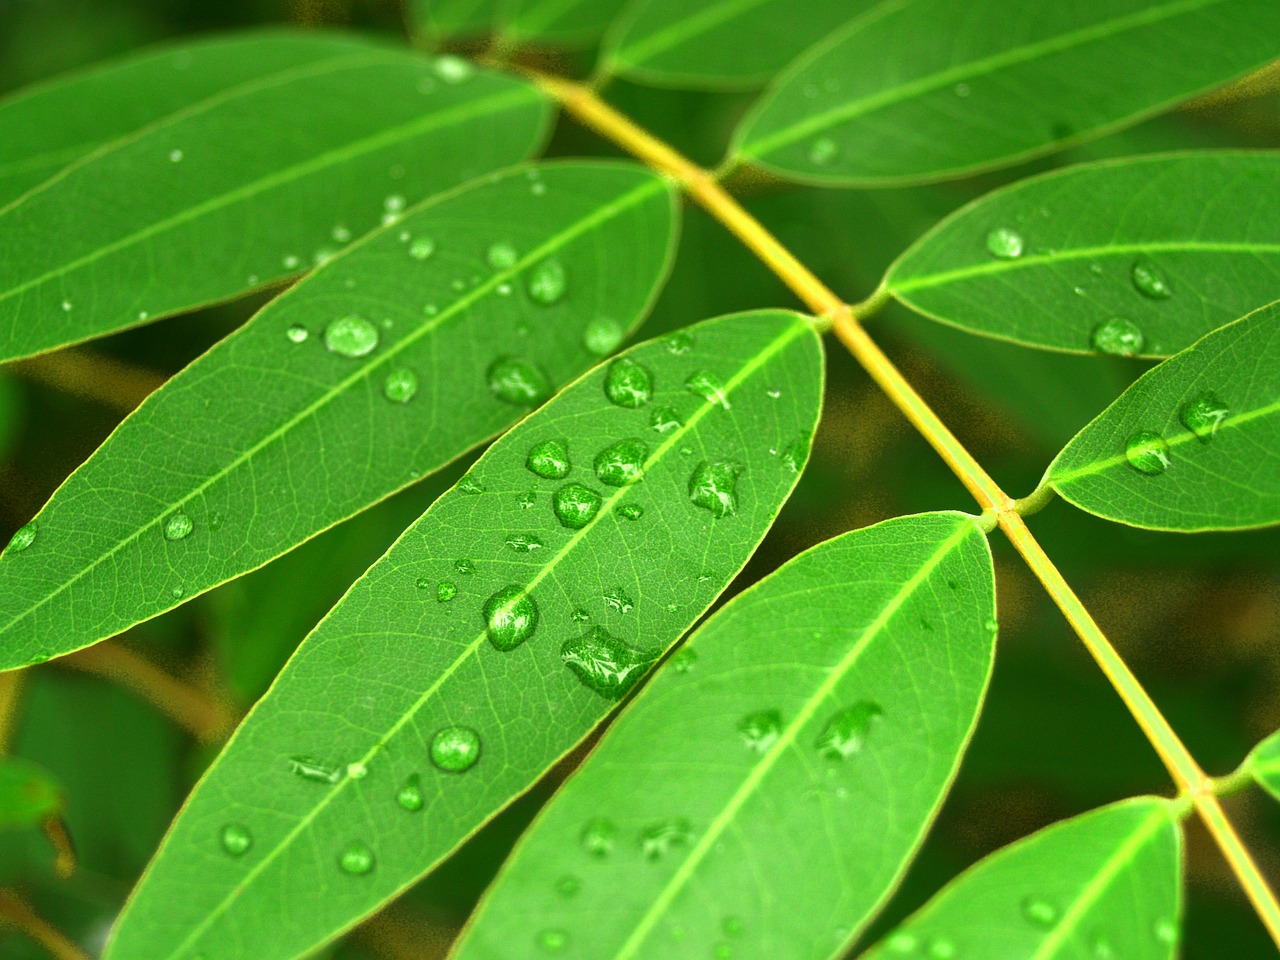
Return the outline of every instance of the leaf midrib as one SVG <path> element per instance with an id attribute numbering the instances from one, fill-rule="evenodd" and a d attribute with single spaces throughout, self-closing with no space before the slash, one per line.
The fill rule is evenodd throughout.
<path id="1" fill-rule="evenodd" d="M 175 960 L 191 945 L 314 820 L 351 781 L 345 777 L 317 803 L 245 876 L 164 959 Z M 408 723 L 462 665 L 483 646 L 487 638 L 487 631 L 482 629 L 437 678 L 387 731 L 383 738 L 356 762 L 366 765 L 374 759 L 378 751 Z M 798 337 L 811 330 L 809 323 L 797 314 L 791 325 L 779 333 L 768 347 L 755 355 L 726 383 L 723 393 L 727 397 Z M 629 493 L 629 487 L 620 487 L 604 498 L 597 516 L 590 524 L 574 532 L 561 549 L 552 555 L 524 589 L 529 594 L 573 551 L 582 540 L 611 514 L 615 505 Z M 647 472 L 699 424 L 705 416 L 718 407 L 718 403 L 704 400 L 689 417 L 684 425 L 671 433 L 644 463 L 643 472 Z M 315 629 L 314 634 L 341 608 L 339 604 Z M 414 524 L 403 536 L 409 536 L 418 525 Z M 238 729 L 243 731 L 248 725 L 248 717 Z"/>
<path id="2" fill-rule="evenodd" d="M 497 287 L 602 223 L 668 188 L 666 182 L 654 176 L 609 204 L 598 207 L 568 228 L 554 235 L 506 270 L 494 273 L 490 278 L 401 340 L 375 355 L 368 364 L 360 367 L 200 484 L 182 499 L 168 505 L 151 520 L 43 597 L 0 627 L 0 636 L 90 573 L 101 564 L 161 522 L 164 518 L 228 475 L 342 393 L 371 374 L 411 345 L 440 328 L 446 321 L 459 314 Z M 416 215 L 452 198 L 472 187 L 465 186 L 430 199 L 409 212 L 408 216 Z M 388 227 L 370 234 L 345 250 L 325 266 L 338 262 L 393 227 Z M 299 284 L 280 296 L 272 306 L 306 287 Z M 394 227 L 403 230 L 404 217 Z M 138 411 L 145 409 L 150 402 L 149 398 Z"/>
<path id="3" fill-rule="evenodd" d="M 690 851 L 648 910 L 639 918 L 631 935 L 614 956 L 614 960 L 631 960 L 674 900 L 692 877 L 706 855 L 785 752 L 793 745 L 802 728 L 807 725 L 868 647 L 881 633 L 893 617 L 947 556 L 978 529 L 971 521 L 963 519 L 914 575 L 904 583 L 810 697 L 773 744 L 763 755 Z"/>
<path id="4" fill-rule="evenodd" d="M 722 0 L 722 2 L 706 5 L 694 15 L 674 23 L 629 46 L 619 47 L 610 58 L 621 63 L 639 67 L 643 66 L 646 60 L 683 43 L 691 38 L 707 32 L 738 15 L 765 4 L 772 0 Z"/>

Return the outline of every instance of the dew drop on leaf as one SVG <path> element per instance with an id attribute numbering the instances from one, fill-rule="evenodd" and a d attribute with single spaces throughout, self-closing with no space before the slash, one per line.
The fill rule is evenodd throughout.
<path id="1" fill-rule="evenodd" d="M 642 857 L 651 862 L 659 861 L 675 849 L 687 846 L 693 836 L 688 820 L 674 819 L 653 824 L 642 831 L 639 838 Z"/>
<path id="2" fill-rule="evenodd" d="M 517 504 L 523 509 L 531 509 L 536 502 L 537 498 L 537 494 L 536 490 L 531 490 L 519 495 L 516 500 Z"/>
<path id="3" fill-rule="evenodd" d="M 547 377 L 537 366 L 523 359 L 508 357 L 500 357 L 491 364 L 487 372 L 488 387 L 493 395 L 501 401 L 518 406 L 535 406 L 546 400 L 551 392 L 551 386 Z"/>
<path id="4" fill-rule="evenodd" d="M 616 360 L 610 365 L 604 384 L 605 393 L 609 400 L 616 405 L 628 408 L 637 408 L 649 402 L 653 393 L 653 376 L 647 368 L 629 358 L 624 357 Z"/>
<path id="5" fill-rule="evenodd" d="M 552 258 L 543 261 L 531 269 L 526 276 L 526 288 L 530 298 L 537 303 L 549 306 L 559 302 L 565 295 L 567 288 L 567 276 L 564 266 L 559 260 Z"/>
<path id="6" fill-rule="evenodd" d="M 289 341 L 294 344 L 303 344 L 309 337 L 309 330 L 304 326 L 300 324 L 293 324 L 286 330 L 286 336 Z"/>
<path id="7" fill-rule="evenodd" d="M 694 345 L 692 336 L 687 331 L 677 331 L 664 338 L 663 343 L 668 353 L 679 356 L 687 354 L 692 351 Z"/>
<path id="8" fill-rule="evenodd" d="M 638 652 L 597 626 L 582 636 L 568 640 L 561 648 L 561 659 L 578 678 L 593 691 L 609 699 L 620 699 L 645 670 L 650 662 Z"/>
<path id="9" fill-rule="evenodd" d="M 724 391 L 722 383 L 718 377 L 708 371 L 700 371 L 692 374 L 685 382 L 685 386 L 688 391 L 715 405 L 730 409 L 730 403 Z"/>
<path id="10" fill-rule="evenodd" d="M 945 938 L 935 938 L 930 943 L 928 947 L 927 953 L 930 960 L 952 960 L 956 953 L 956 948 L 953 942 Z"/>
<path id="11" fill-rule="evenodd" d="M 553 954 L 561 952 L 567 945 L 569 941 L 567 933 L 560 929 L 547 929 L 540 932 L 537 937 L 538 947 L 544 952 Z"/>
<path id="12" fill-rule="evenodd" d="M 439 79 L 447 84 L 453 85 L 466 81 L 472 76 L 474 69 L 471 63 L 466 59 L 453 55 L 446 54 L 437 57 L 432 64 L 432 70 Z"/>
<path id="13" fill-rule="evenodd" d="M 784 450 L 781 456 L 781 462 L 786 469 L 793 473 L 799 473 L 802 467 L 806 462 L 808 457 L 810 444 L 810 437 L 806 434 L 798 437 Z"/>
<path id="14" fill-rule="evenodd" d="M 591 618 L 589 612 L 583 608 L 577 607 L 571 613 L 571 620 L 576 623 L 588 622 Z"/>
<path id="15" fill-rule="evenodd" d="M 1125 454 L 1128 464 L 1143 475 L 1154 476 L 1164 473 L 1171 463 L 1167 442 L 1157 433 L 1150 431 L 1140 431 L 1131 435 L 1126 443 Z"/>
<path id="16" fill-rule="evenodd" d="M 720 519 L 732 516 L 737 512 L 736 482 L 743 469 L 737 463 L 726 461 L 703 462 L 692 472 L 688 485 L 688 491 L 691 502 L 696 506 L 710 511 L 715 518 Z"/>
<path id="17" fill-rule="evenodd" d="M 685 647 L 676 652 L 671 661 L 672 667 L 676 673 L 683 674 L 691 672 L 696 666 L 698 658 L 696 651 L 689 647 Z"/>
<path id="18" fill-rule="evenodd" d="M 469 558 L 458 558 L 454 564 L 454 569 L 461 574 L 468 575 L 474 574 L 475 570 L 475 563 Z"/>
<path id="19" fill-rule="evenodd" d="M 566 441 L 550 439 L 537 443 L 530 450 L 526 460 L 526 467 L 537 476 L 547 479 L 562 479 L 570 472 L 571 466 Z"/>
<path id="20" fill-rule="evenodd" d="M 913 933 L 906 931 L 900 931 L 889 936 L 886 941 L 886 947 L 890 953 L 902 955 L 914 952 L 919 947 L 919 938 Z"/>
<path id="21" fill-rule="evenodd" d="M 253 842 L 250 830 L 241 824 L 227 824 L 220 830 L 220 839 L 223 850 L 228 854 L 234 857 L 240 857 L 251 848 Z"/>
<path id="22" fill-rule="evenodd" d="M 465 772 L 475 765 L 480 755 L 481 745 L 478 733 L 469 727 L 456 725 L 443 728 L 434 735 L 430 747 L 430 755 L 433 765 L 446 772 Z"/>
<path id="23" fill-rule="evenodd" d="M 764 710 L 749 714 L 738 723 L 737 729 L 744 743 L 749 749 L 759 753 L 764 753 L 775 743 L 781 734 L 782 720 L 778 710 Z"/>
<path id="24" fill-rule="evenodd" d="M 163 529 L 163 535 L 166 540 L 173 541 L 181 540 L 190 535 L 193 529 L 193 520 L 184 512 L 180 511 L 171 515 L 165 522 Z"/>
<path id="25" fill-rule="evenodd" d="M 342 770 L 339 764 L 334 763 L 310 756 L 301 755 L 289 758 L 288 765 L 291 772 L 303 779 L 332 784 L 337 783 L 341 777 Z"/>
<path id="26" fill-rule="evenodd" d="M 591 522 L 599 511 L 602 501 L 601 495 L 594 490 L 579 483 L 570 483 L 558 489 L 553 496 L 553 511 L 558 521 L 564 526 L 571 529 L 581 529 Z"/>
<path id="27" fill-rule="evenodd" d="M 1035 897 L 1027 897 L 1022 904 L 1022 914 L 1028 921 L 1036 926 L 1044 928 L 1051 928 L 1056 924 L 1060 916 L 1059 911 L 1053 904 L 1046 900 Z"/>
<path id="28" fill-rule="evenodd" d="M 1147 259 L 1139 259 L 1132 264 L 1131 273 L 1132 281 L 1137 290 L 1147 298 L 1159 300 L 1170 298 L 1173 294 L 1172 286 L 1163 271 L 1153 262 Z"/>
<path id="29" fill-rule="evenodd" d="M 742 921 L 738 918 L 733 916 L 727 916 L 722 919 L 721 928 L 726 935 L 732 937 L 737 937 L 742 933 L 743 927 Z"/>
<path id="30" fill-rule="evenodd" d="M 1145 338 L 1140 328 L 1130 320 L 1118 316 L 1104 321 L 1095 326 L 1090 337 L 1090 345 L 1094 351 L 1107 355 L 1129 357 L 1139 354 L 1143 349 Z"/>
<path id="31" fill-rule="evenodd" d="M 835 141 L 829 137 L 820 137 L 810 143 L 808 153 L 809 160 L 816 166 L 826 166 L 833 162 L 838 155 L 839 149 Z"/>
<path id="32" fill-rule="evenodd" d="M 617 836 L 617 828 L 610 820 L 596 819 L 587 824 L 580 835 L 580 845 L 585 852 L 594 857 L 602 859 L 612 853 L 616 844 Z"/>
<path id="33" fill-rule="evenodd" d="M 362 762 L 354 762 L 347 765 L 346 772 L 349 779 L 357 780 L 365 778 L 368 774 L 368 766 Z"/>
<path id="34" fill-rule="evenodd" d="M 571 898 L 577 895 L 581 888 L 581 883 L 579 879 L 572 875 L 563 875 L 555 882 L 554 889 L 559 895 L 566 898 Z"/>
<path id="35" fill-rule="evenodd" d="M 437 589 L 437 601 L 441 603 L 445 603 L 454 599 L 457 593 L 457 589 L 456 585 L 448 581 L 441 581 Z"/>
<path id="36" fill-rule="evenodd" d="M 536 629 L 539 618 L 539 610 L 533 598 L 520 586 L 510 585 L 495 592 L 483 605 L 482 613 L 489 639 L 498 650 L 507 651 L 514 649 L 530 637 Z"/>
<path id="37" fill-rule="evenodd" d="M 830 719 L 817 739 L 815 745 L 820 756 L 830 760 L 840 760 L 849 758 L 863 749 L 873 722 L 883 711 L 879 704 L 869 701 L 863 701 L 837 713 Z"/>
<path id="38" fill-rule="evenodd" d="M 419 387 L 417 375 L 409 368 L 400 368 L 388 374 L 384 380 L 383 389 L 384 396 L 393 403 L 407 404 L 415 397 Z"/>
<path id="39" fill-rule="evenodd" d="M 375 856 L 370 846 L 358 841 L 353 841 L 344 848 L 339 858 L 340 869 L 345 873 L 356 876 L 367 875 L 375 868 Z"/>
<path id="40" fill-rule="evenodd" d="M 519 258 L 518 252 L 512 243 L 503 241 L 493 243 L 487 250 L 486 259 L 490 267 L 496 270 L 508 269 L 516 264 Z"/>
<path id="41" fill-rule="evenodd" d="M 436 249 L 436 245 L 433 239 L 429 237 L 423 236 L 414 239 L 411 243 L 408 249 L 409 255 L 414 259 L 420 261 L 424 261 L 430 258 L 434 253 Z"/>
<path id="42" fill-rule="evenodd" d="M 350 315 L 330 322 L 324 330 L 323 337 L 326 348 L 332 353 L 349 358 L 358 358 L 369 354 L 378 346 L 380 335 L 377 326 L 366 319 L 357 315 Z"/>
<path id="43" fill-rule="evenodd" d="M 1161 944 L 1171 946 L 1176 944 L 1179 939 L 1179 932 L 1178 927 L 1175 921 L 1168 919 L 1160 919 L 1154 926 L 1153 931 L 1156 941 Z"/>
<path id="44" fill-rule="evenodd" d="M 607 606 L 617 612 L 625 615 L 631 612 L 634 608 L 634 603 L 630 597 L 620 588 L 615 588 L 604 593 L 602 598 Z"/>
<path id="45" fill-rule="evenodd" d="M 1203 443 L 1210 443 L 1229 413 L 1228 407 L 1213 392 L 1204 392 L 1181 407 L 1179 417 L 1181 423 Z"/>
<path id="46" fill-rule="evenodd" d="M 1108 939 L 1102 935 L 1098 935 L 1093 938 L 1091 949 L 1091 956 L 1092 960 L 1119 960 L 1118 955 Z"/>
<path id="47" fill-rule="evenodd" d="M 650 416 L 650 424 L 653 429 L 662 434 L 668 433 L 683 426 L 683 422 L 677 412 L 669 406 L 660 406 L 653 409 Z"/>
<path id="48" fill-rule="evenodd" d="M 507 547 L 518 553 L 529 553 L 542 548 L 544 544 L 540 538 L 532 534 L 515 534 L 506 538 L 505 542 Z"/>
<path id="49" fill-rule="evenodd" d="M 619 513 L 623 518 L 634 521 L 640 519 L 643 515 L 643 507 L 638 504 L 630 503 L 624 505 L 619 508 Z"/>
<path id="50" fill-rule="evenodd" d="M 617 487 L 629 485 L 642 479 L 644 464 L 648 456 L 648 449 L 645 443 L 637 439 L 623 439 L 598 452 L 593 465 L 596 476 L 602 483 Z"/>
<path id="51" fill-rule="evenodd" d="M 6 548 L 5 553 L 17 553 L 29 548 L 36 538 L 38 528 L 35 521 L 31 521 L 21 527 L 13 534 Z"/>
<path id="52" fill-rule="evenodd" d="M 468 475 L 460 480 L 456 486 L 460 492 L 475 495 L 485 492 L 485 488 L 482 482 L 478 478 Z"/>
<path id="53" fill-rule="evenodd" d="M 1022 255 L 1024 248 L 1024 240 L 1021 234 L 1009 227 L 1000 227 L 989 232 L 986 238 L 986 246 L 989 253 L 993 256 L 1000 259 L 1016 259 Z"/>
<path id="54" fill-rule="evenodd" d="M 396 802 L 403 809 L 410 812 L 415 812 L 422 809 L 424 802 L 419 775 L 415 773 L 410 776 L 399 789 L 396 794 Z"/>
<path id="55" fill-rule="evenodd" d="M 619 346 L 624 336 L 624 330 L 618 322 L 609 318 L 598 318 L 590 322 L 584 330 L 583 335 L 583 346 L 590 353 L 597 356 L 604 356 L 610 354 Z"/>

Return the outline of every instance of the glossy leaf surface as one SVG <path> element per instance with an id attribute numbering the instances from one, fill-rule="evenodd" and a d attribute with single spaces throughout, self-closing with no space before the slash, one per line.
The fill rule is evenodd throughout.
<path id="1" fill-rule="evenodd" d="M 197 788 L 134 897 L 106 954 L 112 960 L 177 960 L 205 950 L 225 960 L 298 957 L 367 914 L 421 875 L 529 785 L 615 707 L 616 698 L 700 616 L 746 562 L 797 480 L 820 407 L 823 350 L 806 317 L 763 311 L 699 324 L 673 340 L 652 341 L 593 371 L 506 434 L 355 585 L 309 637 Z M 639 445 L 638 475 L 618 487 L 606 481 Z M 252 844 L 233 856 L 220 844 L 227 826 L 245 830 Z"/>
<path id="2" fill-rule="evenodd" d="M 450 460 L 507 426 L 607 352 L 640 320 L 665 276 L 675 231 L 673 200 L 668 183 L 632 164 L 569 162 L 522 168 L 436 198 L 317 270 L 150 397 L 60 489 L 35 520 L 31 545 L 0 556 L 0 666 L 12 667 L 84 647 L 257 566 Z"/>
<path id="3" fill-rule="evenodd" d="M 1272 304 L 1218 330 L 1148 372 L 1073 439 L 1051 465 L 1046 479 L 1061 496 L 1090 513 L 1139 527 L 1187 531 L 1239 529 L 1280 523 L 1280 304 Z"/>
<path id="4" fill-rule="evenodd" d="M 1168 801 L 1138 797 L 1055 824 L 988 857 L 961 875 L 864 957 L 868 960 L 961 956 L 975 960 L 1067 960 L 1120 957 L 1130 960 L 1170 960 L 1176 955 L 1181 909 L 1181 844 L 1178 823 Z"/>
<path id="5" fill-rule="evenodd" d="M 1127 124 L 1265 64 L 1280 54 L 1280 8 L 1271 0 L 1086 0 L 1070 4 L 1042 0 L 889 0 L 854 22 L 788 69 L 738 131 L 736 155 L 786 177 L 822 184 L 890 184 L 953 177 L 1026 159 Z"/>
<path id="6" fill-rule="evenodd" d="M 1251 754 L 1250 764 L 1253 775 L 1257 782 L 1273 796 L 1280 800 L 1280 732 L 1264 740 Z"/>
<path id="7" fill-rule="evenodd" d="M 540 93 L 526 83 L 453 60 L 432 61 L 405 51 L 353 44 L 354 52 L 314 62 L 289 65 L 193 101 L 119 137 L 0 208 L 0 360 L 33 354 L 234 296 L 299 272 L 421 199 L 478 175 L 528 157 L 540 141 L 549 110 Z M 148 86 L 163 87 L 163 74 L 173 73 L 172 56 L 152 65 Z M 94 96 L 111 97 L 113 86 L 98 94 L 92 82 L 78 97 L 78 110 L 89 111 Z M 292 121 L 302 103 L 306 120 Z"/>
<path id="8" fill-rule="evenodd" d="M 1023 181 L 984 197 L 948 218 L 914 244 L 889 270 L 885 285 L 894 296 L 921 313 L 964 329 L 1027 345 L 1076 352 L 1119 352 L 1126 355 L 1167 356 L 1188 346 L 1207 333 L 1275 299 L 1280 287 L 1280 153 L 1214 151 L 1136 158 L 1080 166 Z M 1131 324 L 1138 338 L 1116 341 L 1104 335 L 1116 323 Z"/>
<path id="9" fill-rule="evenodd" d="M 563 939 L 565 958 L 701 958 L 723 956 L 820 959 L 838 955 L 887 897 L 914 853 L 946 792 L 976 720 L 993 659 L 995 599 L 991 559 L 984 536 L 968 516 L 949 513 L 902 517 L 828 541 L 799 556 L 734 600 L 691 637 L 626 711 L 586 763 L 551 803 L 513 855 L 457 953 L 458 960 L 537 955 L 538 943 Z"/>

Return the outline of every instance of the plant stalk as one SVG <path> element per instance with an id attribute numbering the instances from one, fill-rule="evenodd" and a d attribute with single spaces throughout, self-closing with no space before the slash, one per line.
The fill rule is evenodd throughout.
<path id="1" fill-rule="evenodd" d="M 10 925 L 20 930 L 49 953 L 56 960 L 89 960 L 88 956 L 74 943 L 36 914 L 29 904 L 12 891 L 0 888 L 0 925 Z"/>

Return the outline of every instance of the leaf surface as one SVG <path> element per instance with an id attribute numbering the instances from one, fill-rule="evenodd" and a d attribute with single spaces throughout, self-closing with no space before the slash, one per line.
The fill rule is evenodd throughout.
<path id="1" fill-rule="evenodd" d="M 352 924 L 413 882 L 523 790 L 603 719 L 622 692 L 700 616 L 746 562 L 796 482 L 821 405 L 822 349 L 808 319 L 784 312 L 760 312 L 700 323 L 673 340 L 649 342 L 587 375 L 501 438 L 355 585 L 309 637 L 194 792 L 123 916 L 107 955 L 112 960 L 177 960 L 205 950 L 223 959 L 281 960 L 303 954 Z M 219 844 L 227 826 L 246 831 L 252 843 L 235 857 Z M 642 475 L 622 487 L 607 483 L 629 459 Z M 547 441 L 565 446 L 547 459 Z"/>
<path id="2" fill-rule="evenodd" d="M 564 941 L 560 956 L 585 960 L 738 956 L 821 959 L 837 955 L 889 895 L 922 839 L 958 767 L 988 681 L 994 647 L 995 582 L 985 537 L 969 517 L 949 512 L 896 519 L 833 539 L 802 554 L 739 596 L 698 630 L 622 715 L 582 768 L 551 802 L 511 858 L 457 952 L 458 960 L 537 955 L 539 944 Z"/>
<path id="3" fill-rule="evenodd" d="M 885 286 L 896 298 L 931 318 L 971 331 L 1031 346 L 1076 352 L 1116 350 L 1126 355 L 1167 356 L 1188 346 L 1205 334 L 1273 300 L 1280 289 L 1280 153 L 1212 151 L 1127 159 L 1079 166 L 1022 181 L 970 204 L 921 237 L 889 270 Z M 1118 320 L 1136 328 L 1138 340 L 1106 338 Z"/>
<path id="4" fill-rule="evenodd" d="M 36 353 L 235 296 L 297 273 L 426 196 L 527 157 L 539 143 L 549 112 L 543 96 L 526 82 L 473 68 L 456 58 L 433 61 L 405 51 L 353 44 L 354 52 L 275 69 L 185 104 L 109 142 L 0 208 L 0 361 Z M 152 62 L 136 84 L 163 89 L 176 53 Z M 79 110 L 91 110 L 98 97 L 110 98 L 116 84 L 99 93 L 91 80 L 78 96 Z M 301 104 L 306 104 L 305 123 L 296 117 Z M 233 45 L 228 59 L 244 55 Z"/>
<path id="5" fill-rule="evenodd" d="M 1280 8 L 1271 0 L 1084 0 L 1070 4 L 1042 0 L 887 0 L 796 62 L 778 81 L 737 132 L 735 155 L 786 177 L 821 184 L 879 185 L 955 177 L 1033 157 L 1122 126 L 1259 67 L 1280 54 Z"/>
<path id="6" fill-rule="evenodd" d="M 1176 953 L 1181 909 L 1181 845 L 1178 825 L 1169 802 L 1155 798 L 1134 798 L 1063 821 L 992 854 L 958 877 L 877 946 L 862 956 L 867 960 L 909 957 L 963 956 L 975 960 L 1075 960 L 1079 958 L 1123 957 L 1132 960 L 1171 960 Z"/>
<path id="7" fill-rule="evenodd" d="M 55 779 L 45 770 L 37 764 L 16 757 L 0 757 L 0 832 L 36 826 L 61 813 L 63 806 L 61 790 Z"/>
<path id="8" fill-rule="evenodd" d="M 440 466 L 502 429 L 614 347 L 642 317 L 665 276 L 674 238 L 674 200 L 667 182 L 631 163 L 569 162 L 521 168 L 438 197 L 315 271 L 149 398 L 59 490 L 34 521 L 34 538 L 25 549 L 0 555 L 0 668 L 21 665 L 88 645 L 256 567 Z"/>
<path id="9" fill-rule="evenodd" d="M 1189 532 L 1257 527 L 1280 523 L 1280 304 L 1272 304 L 1213 332 L 1145 374 L 1069 443 L 1051 465 L 1045 479 L 1062 497 L 1090 513 L 1134 526 Z"/>
<path id="10" fill-rule="evenodd" d="M 1256 781 L 1273 796 L 1280 800 L 1280 732 L 1269 737 L 1257 746 L 1252 753 L 1250 759 L 1251 770 Z"/>
<path id="11" fill-rule="evenodd" d="M 407 15 L 415 29 L 430 40 L 437 42 L 453 38 L 481 37 L 488 34 L 500 20 L 500 12 L 507 0 L 411 0 L 407 5 Z"/>

